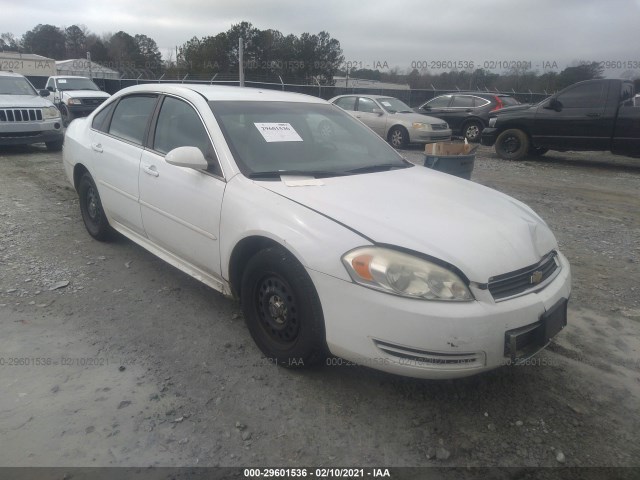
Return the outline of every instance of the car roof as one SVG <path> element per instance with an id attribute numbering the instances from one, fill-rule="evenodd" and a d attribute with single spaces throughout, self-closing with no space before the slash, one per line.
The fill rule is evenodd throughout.
<path id="1" fill-rule="evenodd" d="M 347 94 L 341 95 L 334 97 L 334 100 L 338 98 L 355 96 L 362 97 L 367 97 L 375 99 L 388 98 L 393 98 L 398 99 L 398 98 L 391 95 L 372 94 L 364 93 L 353 93 L 351 94 Z"/>
<path id="2" fill-rule="evenodd" d="M 85 76 L 69 75 L 58 75 L 56 76 L 52 76 L 49 78 L 56 78 L 54 79 L 63 78 L 83 78 L 87 79 L 90 78 Z"/>
<path id="3" fill-rule="evenodd" d="M 0 71 L 0 76 L 4 76 L 19 77 L 23 77 L 24 79 L 24 76 L 20 74 L 15 72 L 5 71 Z"/>
<path id="4" fill-rule="evenodd" d="M 192 92 L 196 92 L 203 96 L 209 101 L 275 101 L 305 103 L 316 103 L 323 104 L 327 102 L 319 98 L 303 94 L 251 87 L 243 87 L 212 85 L 190 84 L 152 83 L 154 84 L 149 84 L 133 86 L 120 91 L 118 93 L 152 92 L 182 94 Z"/>

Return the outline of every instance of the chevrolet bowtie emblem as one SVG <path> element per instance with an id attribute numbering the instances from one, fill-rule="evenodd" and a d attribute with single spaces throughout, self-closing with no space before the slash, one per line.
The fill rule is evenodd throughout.
<path id="1" fill-rule="evenodd" d="M 530 283 L 533 285 L 539 284 L 541 281 L 543 276 L 543 272 L 539 270 L 534 272 L 533 273 L 530 278 Z"/>

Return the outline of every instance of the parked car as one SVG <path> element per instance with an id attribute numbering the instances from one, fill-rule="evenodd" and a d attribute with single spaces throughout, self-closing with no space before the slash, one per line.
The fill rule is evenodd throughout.
<path id="1" fill-rule="evenodd" d="M 502 109 L 489 119 L 489 127 L 484 130 L 482 136 L 482 145 L 495 146 L 496 153 L 503 159 L 518 160 L 528 155 L 542 155 L 549 150 L 564 151 L 571 150 L 610 151 L 615 154 L 640 157 L 640 109 L 634 106 L 634 87 L 631 81 L 612 79 L 601 79 L 579 82 L 568 87 L 547 99 L 535 105 L 527 105 Z"/>
<path id="2" fill-rule="evenodd" d="M 101 90 L 90 78 L 79 76 L 53 76 L 48 78 L 46 85 L 46 89 L 52 93 L 52 100 L 61 112 L 65 127 L 75 118 L 86 116 L 92 112 L 101 104 L 111 96 L 107 93 Z"/>
<path id="3" fill-rule="evenodd" d="M 326 352 L 372 368 L 414 377 L 449 378 L 474 374 L 527 358 L 545 346 L 566 324 L 566 309 L 570 291 L 570 267 L 547 224 L 525 204 L 481 185 L 409 163 L 368 128 L 338 108 L 318 98 L 286 92 L 222 86 L 151 84 L 122 89 L 87 118 L 74 120 L 67 129 L 63 161 L 67 177 L 79 194 L 80 212 L 90 236 L 105 241 L 113 229 L 210 287 L 240 299 L 249 332 L 264 355 L 276 364 L 297 368 L 324 361 Z"/>
<path id="4" fill-rule="evenodd" d="M 62 119 L 57 108 L 46 98 L 50 93 L 46 90 L 37 91 L 27 78 L 17 73 L 0 71 L 0 145 L 26 145 L 44 142 L 48 150 L 57 151 L 62 150 L 63 140 Z"/>
<path id="5" fill-rule="evenodd" d="M 517 100 L 509 95 L 493 93 L 471 92 L 460 92 L 441 95 L 430 100 L 415 109 L 416 113 L 432 116 L 446 121 L 450 126 L 454 135 L 462 136 L 470 142 L 479 142 L 482 130 L 488 125 L 490 113 L 498 111 L 502 108 L 520 104 Z"/>
<path id="6" fill-rule="evenodd" d="M 432 143 L 451 139 L 451 131 L 447 123 L 435 118 L 419 115 L 412 111 L 410 107 L 400 100 L 396 98 L 380 95 L 341 95 L 328 100 L 340 107 L 351 115 L 360 120 L 396 148 L 404 148 L 410 143 Z"/>

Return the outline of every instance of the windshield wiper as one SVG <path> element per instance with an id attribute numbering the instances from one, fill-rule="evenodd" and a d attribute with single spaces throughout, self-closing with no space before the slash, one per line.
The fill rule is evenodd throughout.
<path id="1" fill-rule="evenodd" d="M 278 178 L 281 176 L 300 176 L 323 177 L 343 176 L 346 172 L 336 171 L 312 170 L 308 171 L 300 170 L 277 170 L 273 171 L 253 172 L 247 175 L 250 178 Z"/>
<path id="2" fill-rule="evenodd" d="M 381 171 L 386 171 L 396 169 L 400 169 L 407 168 L 413 165 L 410 164 L 380 164 L 376 165 L 372 165 L 350 169 L 345 172 L 350 174 L 359 173 L 369 173 Z"/>

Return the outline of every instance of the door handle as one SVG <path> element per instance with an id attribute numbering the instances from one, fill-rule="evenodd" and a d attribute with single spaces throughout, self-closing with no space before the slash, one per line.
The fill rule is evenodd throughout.
<path id="1" fill-rule="evenodd" d="M 159 172 L 157 170 L 155 165 L 146 165 L 146 164 L 142 166 L 144 172 L 152 176 L 157 177 L 159 176 Z"/>
<path id="2" fill-rule="evenodd" d="M 593 118 L 597 118 L 601 116 L 599 113 L 589 113 L 588 112 L 587 117 Z"/>
<path id="3" fill-rule="evenodd" d="M 91 146 L 92 150 L 93 150 L 99 153 L 102 153 L 103 151 L 102 145 L 99 143 L 92 143 Z"/>

